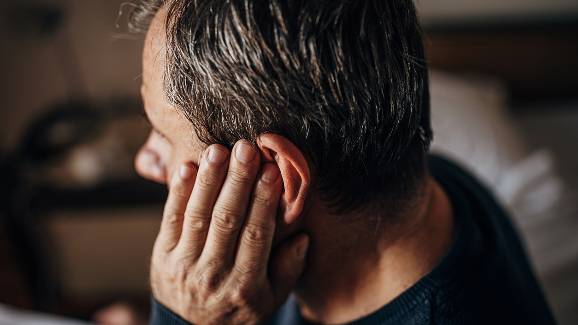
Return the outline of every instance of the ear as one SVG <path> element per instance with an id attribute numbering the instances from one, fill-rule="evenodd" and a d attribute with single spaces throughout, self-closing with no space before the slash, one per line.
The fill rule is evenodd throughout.
<path id="1" fill-rule="evenodd" d="M 260 135 L 257 139 L 257 144 L 265 161 L 277 163 L 282 179 L 284 191 L 281 198 L 281 205 L 283 213 L 283 220 L 288 224 L 295 222 L 301 214 L 303 210 L 306 196 L 309 188 L 310 180 L 310 170 L 307 162 L 301 151 L 290 141 L 286 138 L 276 134 L 266 133 Z"/>

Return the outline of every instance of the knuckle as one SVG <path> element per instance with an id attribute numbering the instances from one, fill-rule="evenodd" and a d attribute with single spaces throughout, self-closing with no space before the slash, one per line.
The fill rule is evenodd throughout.
<path id="1" fill-rule="evenodd" d="M 185 217 L 190 220 L 205 220 L 207 217 L 208 213 L 209 212 L 204 209 L 197 207 L 190 207 L 186 210 L 185 215 Z"/>
<path id="2" fill-rule="evenodd" d="M 248 224 L 245 228 L 244 237 L 244 241 L 250 246 L 260 246 L 266 241 L 267 235 L 271 230 L 267 226 L 254 224 Z"/>
<path id="3" fill-rule="evenodd" d="M 231 291 L 229 296 L 233 304 L 239 306 L 243 306 L 250 305 L 250 301 L 252 300 L 252 296 L 253 294 L 249 287 L 241 285 L 237 285 Z"/>
<path id="4" fill-rule="evenodd" d="M 216 277 L 208 275 L 203 275 L 199 277 L 198 277 L 196 282 L 197 286 L 196 286 L 199 293 L 206 297 L 208 296 L 217 289 L 217 282 Z"/>
<path id="5" fill-rule="evenodd" d="M 239 213 L 230 209 L 225 208 L 221 208 L 213 214 L 213 218 L 214 222 L 214 226 L 217 231 L 222 233 L 227 234 L 234 232 L 238 230 L 240 226 L 240 217 Z"/>
<path id="6" fill-rule="evenodd" d="M 207 229 L 208 229 L 209 224 L 208 220 L 207 220 L 203 218 L 195 218 L 191 220 L 190 225 L 190 229 L 196 231 L 203 231 Z"/>
<path id="7" fill-rule="evenodd" d="M 198 231 L 203 231 L 209 228 L 209 220 L 206 218 L 204 213 L 196 212 L 192 212 L 187 216 L 188 222 L 188 226 L 191 230 Z"/>
<path id="8" fill-rule="evenodd" d="M 181 224 L 182 219 L 180 215 L 173 211 L 168 212 L 170 213 L 165 214 L 164 219 L 165 219 L 165 223 L 170 226 L 176 226 Z"/>
<path id="9" fill-rule="evenodd" d="M 222 278 L 221 274 L 209 268 L 204 270 L 203 272 L 198 273 L 194 278 L 194 285 L 200 294 L 206 297 L 210 296 L 214 293 L 218 291 Z"/>
<path id="10" fill-rule="evenodd" d="M 201 296 L 206 297 L 204 298 L 211 296 L 213 292 L 217 290 L 218 286 L 218 282 L 216 278 L 216 277 L 208 275 L 202 275 L 197 278 L 196 284 L 196 288 Z"/>

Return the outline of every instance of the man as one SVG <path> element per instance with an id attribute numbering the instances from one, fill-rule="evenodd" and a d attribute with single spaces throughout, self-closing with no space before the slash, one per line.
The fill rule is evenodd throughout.
<path id="1" fill-rule="evenodd" d="M 363 324 L 552 324 L 553 319 L 515 233 L 501 207 L 473 178 L 448 161 L 426 155 L 431 140 L 427 72 L 421 36 L 413 5 L 409 0 L 302 0 L 180 0 L 143 2 L 133 13 L 135 26 L 147 31 L 144 48 L 142 96 L 153 131 L 134 162 L 142 176 L 168 184 L 170 190 L 152 258 L 153 324 L 249 324 L 356 323 Z"/>

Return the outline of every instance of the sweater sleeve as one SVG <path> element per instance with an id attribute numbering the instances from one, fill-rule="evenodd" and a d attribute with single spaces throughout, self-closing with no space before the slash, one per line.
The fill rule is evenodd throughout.
<path id="1" fill-rule="evenodd" d="M 151 298 L 151 316 L 149 324 L 152 325 L 189 325 L 192 324 L 183 319 L 179 316 L 153 298 Z"/>

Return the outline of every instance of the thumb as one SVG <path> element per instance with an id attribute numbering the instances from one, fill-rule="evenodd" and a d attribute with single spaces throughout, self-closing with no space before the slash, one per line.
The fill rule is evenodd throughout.
<path id="1" fill-rule="evenodd" d="M 309 237 L 305 234 L 300 234 L 295 237 L 281 244 L 277 250 L 273 260 L 271 274 L 272 286 L 275 298 L 276 305 L 280 305 L 285 302 L 287 297 L 296 285 L 298 279 L 304 270 L 305 262 L 305 258 L 308 250 L 309 242 Z"/>

